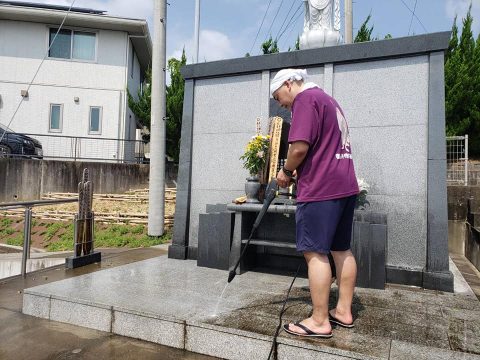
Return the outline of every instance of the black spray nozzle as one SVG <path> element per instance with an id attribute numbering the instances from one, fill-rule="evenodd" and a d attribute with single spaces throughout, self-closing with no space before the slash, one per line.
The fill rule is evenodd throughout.
<path id="1" fill-rule="evenodd" d="M 275 197 L 278 190 L 278 184 L 276 180 L 277 179 L 272 179 L 267 186 L 265 193 L 265 196 L 264 205 L 266 201 L 268 204 L 268 206 Z"/>
<path id="2" fill-rule="evenodd" d="M 252 231 L 258 227 L 266 212 L 267 212 L 268 208 L 274 199 L 278 190 L 278 185 L 276 180 L 272 179 L 269 183 L 265 192 L 265 196 L 263 204 L 263 206 L 254 223 Z"/>
<path id="3" fill-rule="evenodd" d="M 236 275 L 236 270 L 245 251 L 249 244 L 254 232 L 259 225 L 269 207 L 276 195 L 278 189 L 278 185 L 276 179 L 272 179 L 269 183 L 265 192 L 265 197 L 262 208 L 257 217 L 253 225 L 253 227 L 248 240 L 236 264 L 233 269 L 229 273 L 228 279 L 228 283 L 230 283 Z"/>
<path id="4" fill-rule="evenodd" d="M 228 284 L 229 283 L 233 280 L 236 275 L 236 272 L 233 270 L 229 272 L 228 280 Z"/>

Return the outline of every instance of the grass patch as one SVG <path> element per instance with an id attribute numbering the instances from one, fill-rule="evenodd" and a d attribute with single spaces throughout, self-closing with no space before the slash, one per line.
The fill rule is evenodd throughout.
<path id="1" fill-rule="evenodd" d="M 18 234 L 17 236 L 7 239 L 6 242 L 7 245 L 19 246 L 22 247 L 23 245 L 23 234 Z"/>
<path id="2" fill-rule="evenodd" d="M 131 248 L 144 247 L 148 247 L 165 243 L 171 240 L 171 232 L 166 232 L 162 237 L 153 237 L 146 234 L 145 235 L 146 229 L 144 225 L 131 226 L 127 225 L 110 225 L 105 228 L 96 230 L 95 233 L 95 248 L 104 247 L 112 248 L 117 247 L 127 247 Z M 48 244 L 47 247 L 48 251 L 69 251 L 73 250 L 73 224 L 71 224 L 65 228 L 65 232 L 59 236 L 57 240 Z"/>
<path id="3" fill-rule="evenodd" d="M 131 233 L 134 234 L 140 234 L 144 233 L 145 229 L 145 226 L 141 225 L 136 225 L 138 226 L 133 226 L 131 230 Z"/>
<path id="4" fill-rule="evenodd" d="M 12 228 L 9 227 L 1 230 L 0 231 L 0 237 L 5 237 L 13 234 L 14 232 L 15 234 L 15 230 Z"/>
<path id="5" fill-rule="evenodd" d="M 154 237 L 144 234 L 146 229 L 144 225 L 131 226 L 127 225 L 113 225 L 104 229 L 96 231 L 95 236 L 95 247 L 128 247 L 132 248 L 139 247 L 147 247 L 164 243 L 171 239 L 171 233 L 166 233 L 160 237 Z"/>
<path id="6" fill-rule="evenodd" d="M 6 237 L 15 233 L 15 230 L 11 227 L 13 223 L 13 220 L 8 218 L 4 218 L 0 220 L 0 238 Z"/>
<path id="7" fill-rule="evenodd" d="M 73 224 L 70 224 L 66 227 L 64 223 L 58 223 L 62 225 L 61 227 L 56 227 L 56 232 L 61 228 L 65 228 L 65 232 L 58 237 L 58 240 L 51 242 L 46 246 L 47 250 L 52 252 L 63 251 L 72 251 L 74 246 L 74 235 Z M 48 229 L 47 232 L 48 234 Z"/>
<path id="8" fill-rule="evenodd" d="M 46 241 L 50 241 L 53 237 L 55 235 L 56 235 L 59 230 L 64 228 L 66 227 L 65 223 L 61 222 L 56 222 L 58 223 L 54 223 L 48 224 L 46 228 L 47 228 L 44 235 Z M 71 224 L 67 226 L 70 227 L 72 227 L 73 230 L 73 225 Z"/>
<path id="9" fill-rule="evenodd" d="M 0 219 L 0 227 L 3 228 L 11 226 L 13 222 L 13 220 L 8 218 L 4 218 Z"/>

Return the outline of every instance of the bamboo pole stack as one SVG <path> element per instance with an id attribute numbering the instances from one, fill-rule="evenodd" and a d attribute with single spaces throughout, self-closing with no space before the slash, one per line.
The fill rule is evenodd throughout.
<path id="1" fill-rule="evenodd" d="M 132 204 L 132 207 L 140 205 L 146 209 L 145 204 L 148 204 L 148 189 L 129 190 L 124 194 L 93 194 L 94 204 L 103 203 L 115 202 L 120 205 L 128 207 L 128 204 Z M 123 224 L 148 224 L 148 215 L 147 210 L 141 212 L 115 211 L 99 211 L 98 208 L 95 212 L 95 221 L 100 223 Z M 76 212 L 73 210 L 66 210 L 56 209 L 49 205 L 49 208 L 41 207 L 34 207 L 32 216 L 36 219 L 50 221 L 72 221 Z M 78 197 L 78 193 L 47 193 L 42 195 L 42 199 L 61 199 Z M 174 206 L 176 197 L 176 189 L 172 188 L 167 188 L 165 192 L 165 203 L 171 208 Z M 14 217 L 16 218 L 23 217 L 24 209 L 9 209 L 11 210 L 0 211 L 0 216 L 7 217 Z M 165 225 L 168 229 L 173 226 L 174 216 L 174 212 L 172 208 L 171 214 L 165 214 Z M 104 205 L 103 210 L 106 210 Z"/>

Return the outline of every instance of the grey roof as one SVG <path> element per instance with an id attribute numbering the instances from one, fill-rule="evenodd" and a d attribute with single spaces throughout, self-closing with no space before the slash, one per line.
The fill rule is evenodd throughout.
<path id="1" fill-rule="evenodd" d="M 4 1 L 0 1 L 0 5 L 5 5 L 18 6 L 36 8 L 50 9 L 57 10 L 67 10 L 71 7 L 68 6 L 48 4 L 44 4 L 28 2 L 16 1 Z M 84 8 L 72 7 L 70 11 L 75 12 L 83 13 L 98 14 L 104 14 L 107 12 L 103 10 L 99 10 Z"/>

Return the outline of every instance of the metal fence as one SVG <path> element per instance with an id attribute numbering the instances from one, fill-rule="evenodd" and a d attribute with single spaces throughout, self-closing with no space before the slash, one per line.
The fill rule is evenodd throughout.
<path id="1" fill-rule="evenodd" d="M 26 276 L 27 270 L 27 260 L 30 259 L 31 232 L 32 222 L 32 207 L 39 206 L 55 204 L 61 204 L 65 203 L 78 202 L 78 198 L 68 199 L 55 199 L 47 200 L 25 201 L 9 203 L 0 203 L 0 210 L 6 210 L 10 209 L 23 208 L 25 209 L 24 216 L 24 233 L 22 255 L 21 274 L 24 279 Z"/>
<path id="2" fill-rule="evenodd" d="M 133 140 L 109 138 L 69 136 L 56 135 L 34 134 L 27 133 L 23 134 L 41 141 L 44 159 L 59 160 L 71 160 L 75 161 L 79 160 L 126 163 L 144 163 L 148 161 L 145 157 L 145 149 L 146 143 L 141 140 Z"/>
<path id="3" fill-rule="evenodd" d="M 447 183 L 452 184 L 457 184 L 468 185 L 468 135 L 463 136 L 455 136 L 447 137 L 446 140 L 447 172 Z"/>

